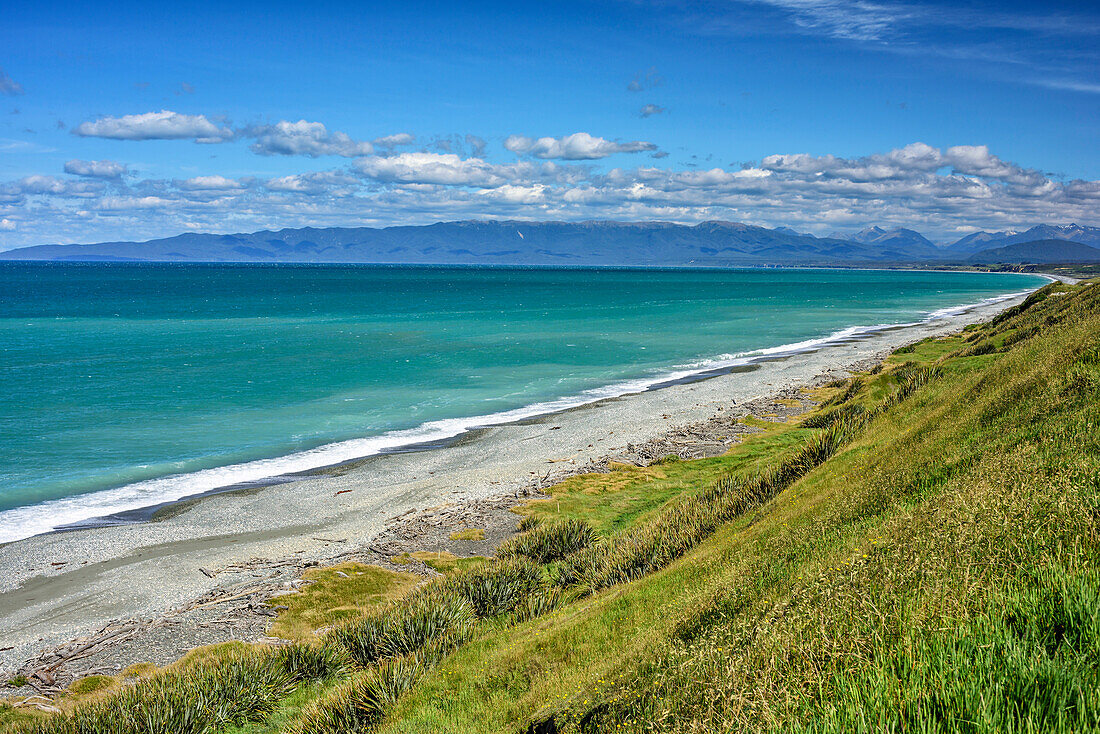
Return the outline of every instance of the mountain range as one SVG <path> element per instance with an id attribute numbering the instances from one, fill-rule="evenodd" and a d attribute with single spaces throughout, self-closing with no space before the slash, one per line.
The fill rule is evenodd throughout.
<path id="1" fill-rule="evenodd" d="M 978 232 L 941 247 L 911 229 L 870 227 L 851 235 L 836 234 L 821 238 L 784 227 L 773 229 L 721 220 L 688 225 L 659 222 L 588 222 L 458 221 L 421 226 L 304 228 L 237 234 L 185 234 L 150 241 L 34 246 L 0 252 L 0 260 L 71 261 L 249 262 L 572 265 L 697 265 L 724 266 L 1016 262 L 1005 257 L 1028 258 L 1019 262 L 1058 262 L 1081 256 L 1100 245 L 1100 228 L 1073 224 L 1064 226 L 1040 225 L 1021 232 Z M 1058 245 L 1066 241 L 1089 247 L 1083 250 Z"/>

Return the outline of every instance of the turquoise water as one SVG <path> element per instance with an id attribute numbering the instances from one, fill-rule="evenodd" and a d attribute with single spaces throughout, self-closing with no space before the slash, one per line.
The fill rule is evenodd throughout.
<path id="1" fill-rule="evenodd" d="M 458 434 L 463 430 L 632 391 L 670 377 L 733 364 L 744 354 L 828 337 L 850 327 L 917 321 L 938 310 L 1037 287 L 1045 282 L 1037 276 L 909 271 L 544 269 L 120 264 L 78 265 L 0 263 L 0 541 L 16 539 L 70 523 L 202 492 Z"/>

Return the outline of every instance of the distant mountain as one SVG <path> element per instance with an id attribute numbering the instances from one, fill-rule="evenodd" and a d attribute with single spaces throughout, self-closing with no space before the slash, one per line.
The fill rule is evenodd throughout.
<path id="1" fill-rule="evenodd" d="M 1001 263 L 1026 264 L 1083 263 L 1100 262 L 1100 249 L 1076 242 L 1060 239 L 1045 239 L 983 250 L 969 257 L 969 261 L 974 263 L 995 264 Z"/>
<path id="2" fill-rule="evenodd" d="M 852 236 L 815 237 L 784 227 L 774 229 L 717 220 L 690 226 L 661 222 L 582 222 L 462 221 L 429 225 L 380 228 L 308 228 L 221 235 L 191 233 L 143 242 L 112 242 L 84 245 L 42 245 L 0 252 L 0 260 L 210 262 L 392 263 L 396 264 L 639 265 L 758 266 L 769 265 L 847 265 L 926 262 L 966 262 L 973 253 L 1010 244 L 1017 233 L 977 233 L 948 248 L 937 247 L 913 229 L 870 227 Z M 1100 244 L 1100 228 L 1072 226 L 1062 227 L 1039 226 L 1027 231 L 1056 232 L 1060 237 L 1034 237 L 1021 241 L 1088 239 L 1084 244 Z"/>
<path id="3" fill-rule="evenodd" d="M 0 259 L 71 261 L 294 262 L 476 264 L 574 264 L 698 265 L 839 264 L 914 260 L 914 255 L 897 247 L 808 236 L 787 230 L 716 221 L 690 226 L 669 223 L 468 221 L 383 228 L 310 228 L 227 235 L 189 234 L 144 242 L 114 242 L 89 245 L 49 245 L 30 247 L 0 253 Z"/>
<path id="4" fill-rule="evenodd" d="M 988 232 L 978 232 L 967 236 L 950 245 L 947 250 L 953 253 L 974 253 L 984 250 L 1013 244 L 1047 240 L 1062 240 L 1076 242 L 1091 246 L 1100 246 L 1100 227 L 1083 226 L 1075 224 L 1062 226 L 1045 224 L 1036 226 L 1022 232 L 1010 231 L 992 233 Z"/>
<path id="5" fill-rule="evenodd" d="M 886 229 L 876 226 L 871 226 L 849 237 L 849 241 L 855 242 L 866 245 L 873 245 L 885 252 L 890 252 L 903 257 L 922 259 L 937 259 L 943 252 L 921 234 L 913 230 L 902 228 Z"/>

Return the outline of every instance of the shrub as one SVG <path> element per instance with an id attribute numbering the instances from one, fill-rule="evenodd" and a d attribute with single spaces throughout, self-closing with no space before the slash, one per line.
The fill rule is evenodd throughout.
<path id="1" fill-rule="evenodd" d="M 415 653 L 378 662 L 365 671 L 329 691 L 303 709 L 297 721 L 289 727 L 290 734 L 343 734 L 368 730 L 377 726 L 402 695 L 412 688 L 426 672 L 454 647 L 451 641 L 439 640 Z"/>
<path id="2" fill-rule="evenodd" d="M 329 644 L 307 643 L 295 643 L 274 649 L 272 653 L 273 659 L 287 674 L 294 682 L 326 679 L 344 674 L 351 669 L 351 661 L 345 648 Z"/>
<path id="3" fill-rule="evenodd" d="M 823 403 L 821 407 L 826 407 L 845 403 L 855 396 L 863 386 L 863 381 L 857 377 L 853 377 L 848 380 L 846 389 L 841 393 L 839 393 Z"/>
<path id="4" fill-rule="evenodd" d="M 444 638 L 463 639 L 470 634 L 476 615 L 469 601 L 463 596 L 450 592 L 442 583 L 436 582 L 421 587 L 402 600 L 362 619 L 345 623 L 328 631 L 323 641 L 343 646 L 356 664 L 365 667 L 380 659 L 399 656 L 418 651 L 432 641 Z"/>
<path id="5" fill-rule="evenodd" d="M 883 407 L 888 408 L 898 404 L 906 399 L 921 387 L 933 381 L 941 375 L 941 369 L 937 366 L 926 366 L 918 367 L 908 365 L 894 372 L 899 381 L 898 390 L 891 394 L 884 403 Z"/>
<path id="6" fill-rule="evenodd" d="M 532 595 L 536 595 L 544 591 L 545 585 L 542 570 L 526 558 L 517 558 L 483 565 L 457 572 L 448 578 L 444 585 L 448 592 L 461 596 L 468 601 L 477 617 L 489 618 L 510 612 Z"/>
<path id="7" fill-rule="evenodd" d="M 597 538 L 594 529 L 585 521 L 577 519 L 566 519 L 543 523 L 525 533 L 512 537 L 497 548 L 497 556 L 504 559 L 522 556 L 543 564 L 558 560 L 591 544 Z"/>
<path id="8" fill-rule="evenodd" d="M 863 406 L 857 403 L 850 403 L 831 410 L 816 412 L 803 421 L 803 426 L 813 428 L 827 428 L 836 421 L 846 417 L 863 414 L 866 410 Z"/>
<path id="9" fill-rule="evenodd" d="M 524 532 L 533 529 L 541 524 L 541 518 L 535 515 L 529 515 L 521 518 L 517 525 L 517 532 Z"/>
<path id="10" fill-rule="evenodd" d="M 79 707 L 71 715 L 55 715 L 16 730 L 26 734 L 147 734 L 153 732 L 171 732 L 175 734 L 195 734 L 258 720 L 275 707 L 279 700 L 289 693 L 295 684 L 280 664 L 272 664 L 273 658 L 269 653 L 249 650 L 233 653 L 229 658 L 193 664 L 166 672 L 125 689 L 114 696 Z"/>

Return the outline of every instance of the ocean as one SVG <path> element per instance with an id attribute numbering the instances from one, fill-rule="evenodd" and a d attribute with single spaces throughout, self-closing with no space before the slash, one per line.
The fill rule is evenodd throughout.
<path id="1" fill-rule="evenodd" d="M 468 267 L 0 263 L 0 543 L 242 483 L 252 483 L 374 454 L 452 438 L 476 427 L 522 419 L 742 364 L 765 355 L 795 352 L 891 325 L 936 318 L 959 307 L 1033 289 L 1046 282 L 1034 275 L 907 271 L 802 269 L 604 269 Z"/>

